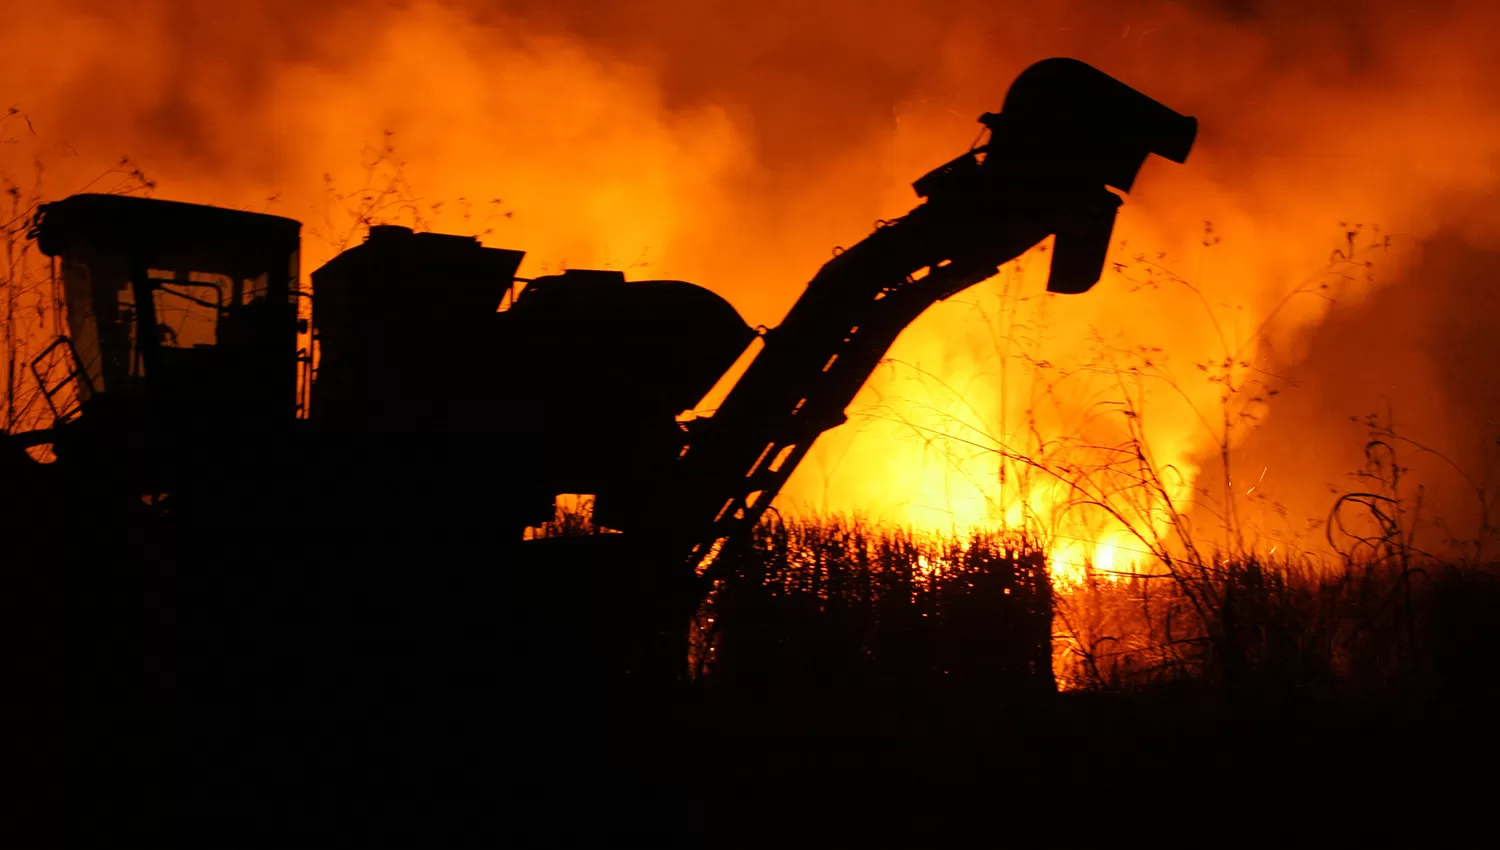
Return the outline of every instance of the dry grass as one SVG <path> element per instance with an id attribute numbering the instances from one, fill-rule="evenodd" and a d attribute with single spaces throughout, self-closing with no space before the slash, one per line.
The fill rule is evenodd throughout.
<path id="1" fill-rule="evenodd" d="M 1446 563 L 1398 564 L 1370 560 L 1336 574 L 1288 562 L 1273 563 L 1249 559 L 1222 562 L 1222 573 L 1207 585 L 1214 603 L 1200 617 L 1179 582 L 1161 578 L 1107 579 L 1095 574 L 1057 596 L 1057 670 L 1062 687 L 1118 689 L 1187 682 L 1234 690 L 1368 696 L 1490 687 L 1485 670 L 1500 645 L 1482 625 L 1500 615 L 1500 567 Z"/>

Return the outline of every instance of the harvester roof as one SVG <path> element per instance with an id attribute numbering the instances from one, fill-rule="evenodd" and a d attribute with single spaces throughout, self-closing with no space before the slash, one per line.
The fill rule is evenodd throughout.
<path id="1" fill-rule="evenodd" d="M 288 218 L 216 207 L 138 197 L 102 194 L 81 194 L 40 206 L 36 235 L 42 252 L 55 257 L 80 240 L 102 248 L 194 246 L 200 252 L 236 256 L 270 251 L 287 252 L 298 249 L 301 223 Z"/>

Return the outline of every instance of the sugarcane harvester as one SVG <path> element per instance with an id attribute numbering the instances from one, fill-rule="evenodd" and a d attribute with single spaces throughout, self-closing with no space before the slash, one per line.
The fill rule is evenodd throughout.
<path id="1" fill-rule="evenodd" d="M 620 272 L 577 270 L 526 280 L 516 277 L 523 253 L 481 246 L 476 239 L 383 226 L 312 274 L 317 370 L 310 345 L 299 347 L 298 222 L 278 217 L 139 198 L 84 195 L 43 206 L 34 231 L 44 252 L 60 259 L 70 331 L 38 359 L 36 377 L 56 415 L 48 428 L 0 437 L 0 469 L 17 471 L 17 449 L 52 443 L 64 472 L 101 490 L 95 467 L 111 469 L 108 487 L 135 511 L 169 508 L 178 523 L 245 532 L 280 525 L 334 540 L 364 540 L 375 558 L 407 528 L 418 541 L 400 551 L 419 556 L 427 540 L 513 541 L 551 518 L 555 495 L 594 493 L 596 523 L 624 532 L 661 580 L 636 586 L 676 588 L 662 615 L 682 623 L 719 574 L 726 551 L 742 544 L 819 435 L 844 421 L 846 408 L 903 330 L 928 307 L 994 275 L 1000 266 L 1054 235 L 1048 291 L 1083 294 L 1100 278 L 1118 209 L 1150 154 L 1183 163 L 1195 139 L 1197 123 L 1075 59 L 1046 59 L 1015 80 L 1000 112 L 980 116 L 989 138 L 915 182 L 920 205 L 829 260 L 811 282 L 712 415 L 678 423 L 758 337 L 723 298 L 688 282 L 626 281 Z M 69 364 L 59 375 L 41 362 L 61 354 Z"/>

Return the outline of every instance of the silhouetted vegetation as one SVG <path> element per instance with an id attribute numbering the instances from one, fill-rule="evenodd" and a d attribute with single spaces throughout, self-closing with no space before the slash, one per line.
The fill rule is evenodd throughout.
<path id="1" fill-rule="evenodd" d="M 1050 692 L 1053 688 L 1050 652 L 1051 590 L 1043 551 L 1036 541 L 1021 534 L 975 532 L 962 538 L 920 534 L 907 529 L 885 528 L 842 517 L 784 519 L 774 514 L 757 528 L 751 547 L 733 556 L 732 571 L 700 617 L 696 665 L 709 682 L 721 686 L 782 687 L 818 690 L 911 688 Z"/>
<path id="2" fill-rule="evenodd" d="M 1081 580 L 1053 583 L 1042 542 L 1021 532 L 979 529 L 962 536 L 924 533 L 843 516 L 783 516 L 773 511 L 758 527 L 749 547 L 729 554 L 733 565 L 699 615 L 690 639 L 691 673 L 697 686 L 718 693 L 814 700 L 858 694 L 877 699 L 905 691 L 922 691 L 931 705 L 983 697 L 1017 698 L 1054 691 L 1122 692 L 1187 687 L 1232 693 L 1294 694 L 1311 699 L 1465 697 L 1491 692 L 1500 636 L 1485 624 L 1500 621 L 1500 563 L 1435 559 L 1404 547 L 1395 527 L 1386 540 L 1368 539 L 1341 564 L 1211 553 L 1190 584 L 1159 568 L 1127 573 L 1085 567 Z M 537 537 L 576 537 L 594 534 L 586 501 L 570 503 Z"/>
<path id="3" fill-rule="evenodd" d="M 1384 696 L 1493 688 L 1492 677 L 1483 673 L 1500 649 L 1500 641 L 1480 625 L 1500 615 L 1500 568 L 1437 562 L 1406 566 L 1368 561 L 1331 574 L 1318 567 L 1252 559 L 1221 562 L 1222 573 L 1211 582 L 1213 604 L 1202 621 L 1194 615 L 1191 598 L 1163 575 L 1109 578 L 1091 570 L 1084 582 L 1062 594 L 1058 622 L 1075 640 L 1059 654 L 1060 679 L 1073 688 L 1124 689 L 1172 683 L 1193 683 L 1231 689 L 1341 696 Z"/>

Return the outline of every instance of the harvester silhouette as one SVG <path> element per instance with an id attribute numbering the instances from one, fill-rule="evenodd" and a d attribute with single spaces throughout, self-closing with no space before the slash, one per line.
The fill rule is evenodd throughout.
<path id="1" fill-rule="evenodd" d="M 134 522 L 157 528 L 168 550 L 212 565 L 181 579 L 189 589 L 211 570 L 246 570 L 279 590 L 217 590 L 220 602 L 236 593 L 311 594 L 319 572 L 343 563 L 340 581 L 368 581 L 373 561 L 446 562 L 444 575 L 481 569 L 482 551 L 521 552 L 522 530 L 551 520 L 558 493 L 594 494 L 594 518 L 634 548 L 614 569 L 621 629 L 680 634 L 728 551 L 740 546 L 819 435 L 844 421 L 844 410 L 900 333 L 929 306 L 981 281 L 1051 234 L 1055 239 L 1048 290 L 1086 293 L 1100 278 L 1117 211 L 1148 155 L 1184 162 L 1198 124 L 1075 59 L 1049 59 L 1029 67 L 1013 84 L 1000 112 L 980 116 L 989 138 L 915 182 L 920 205 L 837 255 L 820 269 L 778 327 L 757 332 L 713 292 L 681 281 L 626 281 L 619 271 L 579 270 L 524 281 L 515 277 L 524 253 L 482 246 L 476 239 L 375 225 L 366 240 L 313 272 L 311 294 L 298 288 L 300 223 L 289 219 L 151 199 L 81 194 L 42 207 L 33 230 L 43 252 L 59 259 L 69 331 L 33 364 L 55 417 L 48 428 L 0 437 L 0 457 L 36 491 L 60 495 L 71 520 L 135 539 Z M 401 604 L 429 604 L 424 629 L 449 619 L 447 605 L 474 588 L 413 566 L 380 587 L 389 599 L 364 627 L 395 630 Z M 713 415 L 678 423 L 758 337 L 763 346 Z M 318 358 L 299 345 L 299 301 L 310 297 Z M 6 515 L 21 523 L 49 506 L 23 496 Z M 29 467 L 20 450 L 50 443 L 56 463 Z M 208 604 L 181 589 L 176 605 Z M 42 367 L 61 356 L 69 365 L 60 373 Z"/>

